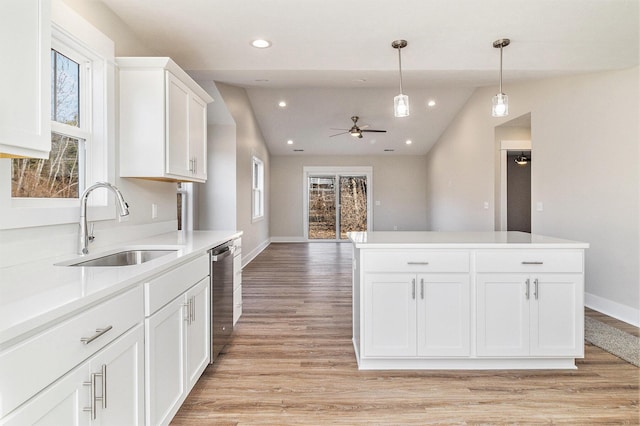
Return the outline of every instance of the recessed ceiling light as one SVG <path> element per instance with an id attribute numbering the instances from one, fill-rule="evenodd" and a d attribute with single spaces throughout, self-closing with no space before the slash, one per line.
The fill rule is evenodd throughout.
<path id="1" fill-rule="evenodd" d="M 267 48 L 271 46 L 271 42 L 267 40 L 261 39 L 256 39 L 251 42 L 251 45 L 256 48 Z"/>
<path id="2" fill-rule="evenodd" d="M 288 145 L 292 145 L 293 144 L 293 140 L 288 140 L 287 143 Z"/>
<path id="3" fill-rule="evenodd" d="M 284 108 L 288 105 L 287 104 L 285 101 L 280 101 L 278 104 L 279 107 Z"/>
<path id="4" fill-rule="evenodd" d="M 436 104 L 435 100 L 429 100 L 427 104 L 430 107 L 434 107 Z"/>
<path id="5" fill-rule="evenodd" d="M 363 83 L 367 81 L 367 80 L 363 78 L 358 78 L 360 79 L 355 79 L 353 80 L 354 82 Z"/>
<path id="6" fill-rule="evenodd" d="M 411 145 L 412 144 L 412 140 L 408 139 L 408 141 L 407 139 L 405 143 L 408 145 Z"/>

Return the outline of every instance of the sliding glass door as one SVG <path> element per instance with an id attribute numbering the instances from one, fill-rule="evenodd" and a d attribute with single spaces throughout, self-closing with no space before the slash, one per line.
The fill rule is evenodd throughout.
<path id="1" fill-rule="evenodd" d="M 306 236 L 308 240 L 347 240 L 347 232 L 356 231 L 367 231 L 371 220 L 369 211 L 370 197 L 368 185 L 370 180 L 370 173 L 349 172 L 330 174 L 320 170 L 306 173 L 306 197 L 305 210 Z"/>

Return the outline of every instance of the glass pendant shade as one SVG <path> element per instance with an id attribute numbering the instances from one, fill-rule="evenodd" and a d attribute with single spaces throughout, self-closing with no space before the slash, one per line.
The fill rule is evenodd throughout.
<path id="1" fill-rule="evenodd" d="M 394 97 L 394 113 L 395 117 L 404 117 L 409 116 L 409 101 L 408 96 L 401 93 Z"/>
<path id="2" fill-rule="evenodd" d="M 492 116 L 497 117 L 501 117 L 508 116 L 508 96 L 503 93 L 499 93 L 492 98 Z"/>

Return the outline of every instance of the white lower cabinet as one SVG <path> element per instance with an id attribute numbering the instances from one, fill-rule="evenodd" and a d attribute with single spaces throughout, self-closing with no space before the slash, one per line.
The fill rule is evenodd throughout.
<path id="1" fill-rule="evenodd" d="M 1 421 L 2 425 L 23 425 L 27 424 L 48 425 L 135 425 L 144 423 L 143 386 L 144 379 L 143 356 L 144 335 L 142 323 L 132 329 L 97 353 L 91 358 L 62 377 Z"/>
<path id="2" fill-rule="evenodd" d="M 468 356 L 470 351 L 469 336 L 469 274 L 439 274 L 381 273 L 379 274 L 366 274 L 364 282 L 364 307 L 363 312 L 364 340 L 363 357 L 397 357 Z"/>
<path id="3" fill-rule="evenodd" d="M 499 357 L 512 356 L 569 356 L 574 357 L 583 356 L 584 352 L 582 324 L 583 307 L 582 282 L 582 274 L 478 274 L 477 283 L 477 356 Z"/>
<path id="4" fill-rule="evenodd" d="M 210 290 L 208 276 L 145 320 L 146 324 L 146 422 L 151 425 L 165 424 L 169 423 L 208 364 L 210 353 L 209 339 L 210 333 Z"/>

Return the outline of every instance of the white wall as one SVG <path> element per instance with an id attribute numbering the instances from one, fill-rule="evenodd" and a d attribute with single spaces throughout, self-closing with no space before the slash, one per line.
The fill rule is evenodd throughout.
<path id="1" fill-rule="evenodd" d="M 208 159 L 208 181 L 203 184 L 196 184 L 197 194 L 195 209 L 199 210 L 199 222 L 196 226 L 197 229 L 206 230 L 237 230 L 237 211 L 236 206 L 237 202 L 236 165 L 236 125 L 217 125 L 208 125 L 208 149 L 207 153 Z"/>
<path id="2" fill-rule="evenodd" d="M 373 230 L 393 230 L 394 224 L 400 230 L 427 230 L 426 214 L 427 210 L 425 156 L 392 156 L 385 157 L 379 156 L 365 157 L 345 156 L 341 157 L 323 156 L 274 156 L 271 160 L 271 235 L 274 240 L 300 241 L 304 238 L 303 217 L 303 166 L 373 166 L 373 183 L 372 192 L 374 203 L 380 200 L 380 206 L 373 206 Z"/>
<path id="3" fill-rule="evenodd" d="M 640 276 L 639 139 L 639 67 L 626 70 L 573 76 L 504 86 L 510 100 L 510 117 L 516 117 L 531 112 L 532 168 L 532 232 L 540 234 L 589 242 L 586 259 L 586 303 L 606 313 L 636 324 L 640 323 Z M 497 119 L 490 116 L 490 98 L 494 95 L 495 87 L 478 89 L 427 156 L 429 192 L 430 227 L 440 230 L 494 230 L 495 128 L 510 118 Z M 489 200 L 490 209 L 482 210 L 482 200 Z M 542 202 L 544 211 L 536 211 L 536 202 Z"/>
<path id="4" fill-rule="evenodd" d="M 270 177 L 270 155 L 254 114 L 245 89 L 220 83 L 215 83 L 236 125 L 236 228 L 243 231 L 242 241 L 243 257 L 243 264 L 254 257 L 269 244 L 269 209 L 265 207 L 265 217 L 255 222 L 252 221 L 252 156 L 256 156 L 263 161 L 265 173 L 265 206 L 269 206 L 270 200 L 270 189 L 268 184 Z"/>

